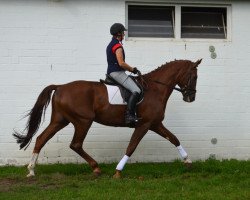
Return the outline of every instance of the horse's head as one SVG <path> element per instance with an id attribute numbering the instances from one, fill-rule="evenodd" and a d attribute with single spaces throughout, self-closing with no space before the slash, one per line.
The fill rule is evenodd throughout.
<path id="1" fill-rule="evenodd" d="M 187 71 L 185 68 L 185 71 L 182 75 L 177 85 L 180 87 L 180 92 L 181 92 L 183 96 L 183 100 L 186 102 L 191 102 L 195 101 L 196 91 L 197 78 L 198 78 L 197 72 L 197 68 L 200 63 L 201 63 L 202 59 L 201 59 L 193 63 L 194 62 L 190 62 Z"/>

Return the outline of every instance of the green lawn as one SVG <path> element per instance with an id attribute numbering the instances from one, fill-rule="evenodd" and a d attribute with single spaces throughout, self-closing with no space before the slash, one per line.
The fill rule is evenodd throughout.
<path id="1" fill-rule="evenodd" d="M 123 178 L 118 180 L 112 178 L 116 164 L 101 164 L 102 174 L 100 177 L 94 177 L 88 165 L 84 164 L 65 164 L 43 165 L 37 165 L 35 178 L 26 178 L 27 171 L 25 167 L 0 167 L 0 199 L 8 200 L 9 199 L 23 199 L 27 200 L 38 199 L 48 199 L 52 200 L 59 199 L 91 199 L 96 200 L 117 199 L 121 200 L 130 199 L 141 199 L 145 200 L 152 199 L 166 200 L 164 199 L 179 200 L 185 200 L 192 199 L 197 200 L 201 199 L 208 200 L 230 199 L 235 200 L 245 200 L 250 199 L 250 161 L 239 161 L 233 160 L 227 161 L 208 160 L 204 162 L 194 162 L 192 168 L 188 169 L 179 161 L 168 163 L 145 163 L 127 164 L 123 173 Z"/>

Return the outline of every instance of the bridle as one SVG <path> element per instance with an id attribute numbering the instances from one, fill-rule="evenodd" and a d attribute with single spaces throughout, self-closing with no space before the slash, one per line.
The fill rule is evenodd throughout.
<path id="1" fill-rule="evenodd" d="M 182 87 L 180 92 L 184 95 L 182 96 L 188 96 L 196 94 L 196 90 L 192 88 L 191 89 L 192 81 L 192 75 L 190 74 L 188 81 L 188 82 L 183 88 Z"/>
<path id="2" fill-rule="evenodd" d="M 187 84 L 182 87 L 178 88 L 179 87 L 173 87 L 173 90 L 175 90 L 182 93 L 183 96 L 186 97 L 196 94 L 196 90 L 192 88 L 191 89 L 192 80 L 192 76 L 191 72 L 187 83 Z M 147 83 L 144 79 L 141 73 L 139 73 L 138 76 L 139 79 L 143 88 L 147 89 L 148 88 L 148 84 Z M 165 86 L 169 86 L 170 85 L 157 80 L 149 79 L 149 80 L 161 85 Z"/>

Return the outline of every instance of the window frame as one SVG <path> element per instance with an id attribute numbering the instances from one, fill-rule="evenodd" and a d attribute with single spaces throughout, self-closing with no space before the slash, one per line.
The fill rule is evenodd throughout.
<path id="1" fill-rule="evenodd" d="M 195 41 L 202 42 L 210 42 L 214 41 L 221 42 L 231 42 L 232 40 L 232 9 L 232 5 L 227 3 L 223 4 L 223 3 L 219 4 L 213 3 L 210 4 L 206 3 L 201 3 L 197 4 L 193 3 L 157 3 L 131 2 L 126 2 L 126 11 L 125 15 L 126 19 L 125 24 L 127 28 L 128 26 L 128 9 L 129 5 L 146 6 L 166 6 L 175 7 L 174 25 L 173 30 L 174 28 L 174 37 L 172 38 L 168 38 L 146 37 L 128 37 L 128 33 L 125 38 L 128 41 L 138 41 L 142 40 L 157 41 L 174 41 L 191 42 Z M 226 19 L 227 21 L 227 37 L 223 39 L 215 38 L 181 38 L 181 8 L 184 7 L 212 7 L 225 8 L 227 13 Z"/>
<path id="2" fill-rule="evenodd" d="M 174 31 L 175 23 L 175 15 L 174 10 L 175 12 L 175 6 L 172 6 L 164 4 L 161 5 L 157 4 L 152 4 L 154 5 L 150 4 L 151 5 L 143 4 L 139 5 L 135 4 L 128 4 L 127 7 L 127 13 L 129 12 L 129 6 L 140 6 L 144 7 L 148 6 L 155 7 L 169 7 L 167 8 L 171 10 L 173 7 L 173 10 L 171 14 L 172 18 L 173 22 L 172 20 L 173 26 L 172 25 L 173 33 L 172 31 L 173 37 L 164 37 L 150 36 L 148 37 L 138 36 L 138 38 L 167 38 L 175 38 L 175 29 Z M 129 27 L 128 21 L 129 23 L 128 15 L 128 13 L 127 16 L 126 20 L 127 20 L 126 26 L 129 30 L 128 26 Z M 136 36 L 129 36 L 135 38 L 133 37 L 136 37 L 137 38 Z M 129 35 L 129 33 L 127 34 Z"/>
<path id="3" fill-rule="evenodd" d="M 184 38 L 196 38 L 209 39 L 226 39 L 227 37 L 227 21 L 226 17 L 227 15 L 226 10 L 227 12 L 226 8 L 218 7 L 188 7 L 182 6 L 181 9 L 181 37 Z M 196 18 L 199 18 L 199 16 L 203 19 L 201 20 Z"/>

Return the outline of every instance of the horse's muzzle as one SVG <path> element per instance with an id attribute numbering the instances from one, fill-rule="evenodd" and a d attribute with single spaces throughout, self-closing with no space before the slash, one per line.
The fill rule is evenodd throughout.
<path id="1" fill-rule="evenodd" d="M 183 96 L 183 100 L 186 102 L 192 103 L 191 102 L 195 101 L 195 95 L 189 95 L 187 96 Z"/>

